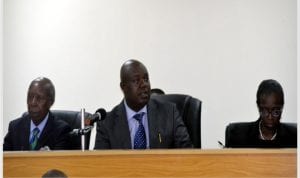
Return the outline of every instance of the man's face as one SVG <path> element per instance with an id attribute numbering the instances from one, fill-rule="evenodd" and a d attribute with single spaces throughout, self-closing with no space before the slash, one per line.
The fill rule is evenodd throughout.
<path id="1" fill-rule="evenodd" d="M 132 65 L 128 71 L 127 69 L 126 76 L 126 81 L 121 82 L 121 87 L 124 93 L 125 98 L 127 103 L 132 110 L 138 111 L 147 104 L 150 98 L 150 83 L 148 73 L 146 69 L 143 65 Z"/>
<path id="2" fill-rule="evenodd" d="M 275 129 L 278 125 L 280 122 L 281 115 L 283 107 L 283 104 L 282 97 L 275 93 L 271 93 L 273 94 L 265 95 L 264 95 L 260 97 L 260 101 L 258 105 L 259 113 L 260 111 L 260 116 L 262 121 L 262 125 L 267 128 L 271 129 Z"/>
<path id="3" fill-rule="evenodd" d="M 27 105 L 29 114 L 32 120 L 36 125 L 40 123 L 44 118 L 48 112 L 52 104 L 50 97 L 48 96 L 46 91 L 45 88 L 42 87 L 40 83 L 36 82 L 31 85 L 28 91 L 27 98 Z"/>

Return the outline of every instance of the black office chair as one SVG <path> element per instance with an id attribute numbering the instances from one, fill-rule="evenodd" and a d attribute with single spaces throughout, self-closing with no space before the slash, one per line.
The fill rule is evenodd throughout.
<path id="1" fill-rule="evenodd" d="M 163 95 L 151 95 L 151 98 L 158 99 L 158 100 L 171 102 L 176 104 L 178 110 L 186 126 L 192 142 L 195 148 L 201 148 L 201 109 L 202 103 L 199 99 L 191 97 L 192 96 L 181 94 L 167 94 Z"/>
<path id="2" fill-rule="evenodd" d="M 80 129 L 81 127 L 81 112 L 77 111 L 61 110 L 51 110 L 51 112 L 55 118 L 58 118 L 62 120 L 68 124 L 71 128 L 72 130 L 75 129 Z M 81 136 L 72 135 L 71 137 L 70 135 L 70 149 L 74 150 L 81 149 Z M 90 136 L 90 132 L 85 135 L 85 148 L 86 150 L 89 149 Z M 87 112 L 85 112 L 85 118 L 91 118 L 91 114 Z M 23 117 L 24 116 L 28 115 L 28 112 L 23 113 Z"/>
<path id="3" fill-rule="evenodd" d="M 252 124 L 252 122 L 233 122 L 235 123 L 231 123 L 226 126 L 225 135 L 225 147 L 232 148 L 246 148 L 253 147 L 251 144 L 250 146 L 247 139 L 249 137 L 247 136 L 249 131 L 248 131 Z M 285 127 L 287 127 L 291 129 L 289 130 L 294 130 L 296 134 L 297 128 L 297 123 L 280 123 Z"/>

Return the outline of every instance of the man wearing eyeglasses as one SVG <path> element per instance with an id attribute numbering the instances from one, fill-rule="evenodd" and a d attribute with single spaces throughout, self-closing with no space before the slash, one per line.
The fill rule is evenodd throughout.
<path id="1" fill-rule="evenodd" d="M 256 101 L 259 113 L 259 118 L 256 122 L 242 123 L 238 123 L 230 124 L 226 129 L 226 147 L 247 148 L 290 148 L 297 147 L 297 127 L 290 124 L 280 122 L 282 112 L 284 104 L 284 95 L 283 90 L 280 84 L 275 80 L 269 79 L 261 82 L 258 88 L 257 94 L 256 96 L 257 100 Z"/>

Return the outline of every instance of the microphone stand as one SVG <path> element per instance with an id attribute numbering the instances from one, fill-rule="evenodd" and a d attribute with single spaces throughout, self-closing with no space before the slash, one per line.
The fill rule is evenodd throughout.
<path id="1" fill-rule="evenodd" d="M 83 107 L 81 110 L 81 127 L 82 131 L 84 128 L 84 124 L 85 110 Z M 84 133 L 81 137 L 81 148 L 83 152 L 85 149 L 85 136 Z"/>

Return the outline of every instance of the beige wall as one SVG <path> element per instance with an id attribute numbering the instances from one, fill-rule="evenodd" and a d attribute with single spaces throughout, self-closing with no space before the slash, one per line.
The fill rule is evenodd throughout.
<path id="1" fill-rule="evenodd" d="M 62 109 L 79 110 L 83 108 L 92 113 L 101 106 L 109 110 L 121 101 L 122 93 L 119 87 L 119 70 L 122 63 L 127 59 L 134 58 L 141 60 L 148 68 L 152 87 L 158 87 L 164 89 L 168 93 L 180 93 L 189 94 L 203 101 L 202 120 L 202 144 L 204 148 L 218 148 L 217 140 L 224 142 L 225 127 L 229 122 L 240 121 L 252 121 L 257 119 L 258 115 L 255 100 L 256 89 L 261 80 L 269 78 L 277 79 L 283 86 L 286 96 L 286 101 L 282 121 L 291 122 L 297 122 L 297 30 L 297 4 L 296 0 L 144 0 L 4 0 L 4 64 L 3 135 L 7 133 L 9 121 L 18 117 L 26 110 L 26 94 L 28 86 L 31 80 L 39 76 L 47 76 L 55 83 L 57 95 L 53 109 Z"/>

